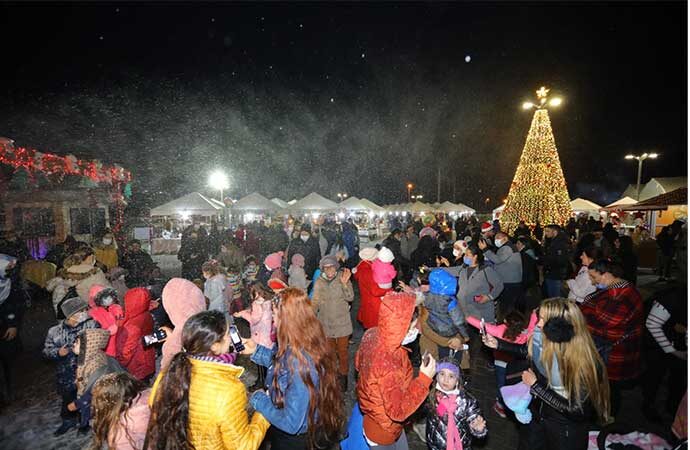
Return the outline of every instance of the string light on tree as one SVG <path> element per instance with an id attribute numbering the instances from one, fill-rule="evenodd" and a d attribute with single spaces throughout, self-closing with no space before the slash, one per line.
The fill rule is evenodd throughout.
<path id="1" fill-rule="evenodd" d="M 538 102 L 523 102 L 523 110 L 535 109 L 532 121 L 518 166 L 515 173 L 500 221 L 505 230 L 513 230 L 522 219 L 529 225 L 533 225 L 538 221 L 543 225 L 552 223 L 564 225 L 571 215 L 570 201 L 556 146 L 547 108 L 560 106 L 563 100 L 558 97 L 549 97 L 549 89 L 542 87 L 536 91 Z"/>

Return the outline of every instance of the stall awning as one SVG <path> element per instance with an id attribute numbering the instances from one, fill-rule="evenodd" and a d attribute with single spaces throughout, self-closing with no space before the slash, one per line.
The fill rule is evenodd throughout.
<path id="1" fill-rule="evenodd" d="M 625 211 L 650 211 L 667 210 L 669 206 L 676 205 L 687 205 L 687 187 L 683 187 L 673 191 L 650 198 L 632 205 L 628 205 L 620 207 L 620 210 Z"/>

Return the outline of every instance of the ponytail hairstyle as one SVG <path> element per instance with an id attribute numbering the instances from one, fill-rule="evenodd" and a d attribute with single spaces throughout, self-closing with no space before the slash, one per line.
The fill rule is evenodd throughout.
<path id="1" fill-rule="evenodd" d="M 212 259 L 203 263 L 201 268 L 203 273 L 208 273 L 212 276 L 219 275 L 217 274 L 221 273 L 221 268 L 218 260 Z"/>
<path id="2" fill-rule="evenodd" d="M 100 450 L 105 449 L 112 450 L 116 448 L 115 443 L 120 433 L 125 433 L 125 437 L 133 449 L 137 446 L 130 434 L 128 429 L 121 425 L 127 423 L 127 414 L 134 401 L 146 387 L 144 383 L 134 378 L 127 372 L 105 374 L 94 384 L 92 401 L 93 421 L 94 434 L 91 446 L 92 450 Z"/>
<path id="3" fill-rule="evenodd" d="M 196 355 L 209 355 L 212 345 L 223 340 L 227 331 L 227 323 L 223 313 L 214 310 L 203 311 L 192 316 L 185 322 L 182 333 L 182 345 L 183 351 L 176 354 L 173 358 L 166 371 L 160 375 L 160 381 L 154 397 L 148 429 L 149 441 L 149 450 L 185 450 L 194 448 L 187 431 L 189 418 L 189 394 L 192 366 L 189 356 Z"/>
<path id="4" fill-rule="evenodd" d="M 299 375 L 309 390 L 308 428 L 309 448 L 315 447 L 319 437 L 326 437 L 332 441 L 337 440 L 344 424 L 343 401 L 337 378 L 337 374 L 335 354 L 323 345 L 326 340 L 325 333 L 312 308 L 305 292 L 296 288 L 287 288 L 279 294 L 280 299 L 274 311 L 278 316 L 277 340 L 278 348 L 274 361 L 274 377 L 272 381 L 273 403 L 281 410 L 284 406 L 284 393 L 279 386 L 277 374 L 281 373 L 281 369 L 286 365 L 291 376 Z M 317 376 L 317 380 L 312 379 L 312 367 Z"/>

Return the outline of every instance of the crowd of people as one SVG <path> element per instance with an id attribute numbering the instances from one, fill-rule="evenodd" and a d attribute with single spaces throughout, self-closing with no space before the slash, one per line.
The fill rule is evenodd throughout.
<path id="1" fill-rule="evenodd" d="M 582 219 L 561 226 L 520 223 L 516 230 L 503 230 L 499 223 L 441 216 L 405 222 L 393 217 L 390 235 L 375 247 L 361 247 L 354 223 L 254 224 L 230 230 L 193 225 L 184 231 L 179 255 L 182 277 L 166 280 L 138 241 L 118 242 L 109 231 L 90 245 L 69 238 L 52 249 L 46 258 L 58 266 L 56 277 L 48 282 L 57 323 L 47 331 L 42 355 L 55 363 L 57 395 L 61 398 L 59 436 L 73 429 L 93 436 L 94 449 L 258 449 L 265 441 L 273 449 L 408 449 L 405 427 L 410 424 L 431 449 L 468 449 L 491 433 L 471 384 L 476 366 L 468 347 L 481 344 L 497 382 L 492 414 L 519 424 L 519 449 L 586 449 L 589 430 L 615 422 L 624 392 L 640 384 L 645 401 L 639 405 L 650 421 L 662 421 L 682 410 L 673 429 L 679 441 L 687 438 L 687 295 L 684 276 L 668 282 L 645 303 L 637 288 L 636 242 L 608 224 Z M 7 384 L 26 302 L 17 269 L 29 254 L 5 243 L 0 256 L 0 354 Z M 666 283 L 675 260 L 682 259 L 687 231 L 680 221 L 662 232 L 659 247 L 671 245 L 671 261 L 663 260 L 660 275 Z M 352 362 L 348 348 L 355 344 L 353 315 L 365 331 Z M 663 410 L 657 408 L 660 379 L 668 374 L 670 382 Z M 239 378 L 250 364 L 259 377 L 248 390 Z M 345 412 L 343 397 L 353 384 L 356 400 L 353 410 Z M 238 326 L 250 333 L 239 338 Z M 350 313 L 357 296 L 360 308 Z"/>

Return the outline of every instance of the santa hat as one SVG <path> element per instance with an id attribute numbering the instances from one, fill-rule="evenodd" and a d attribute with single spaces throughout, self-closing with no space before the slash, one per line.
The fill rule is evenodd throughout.
<path id="1" fill-rule="evenodd" d="M 378 250 L 374 247 L 368 247 L 361 250 L 360 249 L 359 255 L 360 259 L 368 261 L 372 261 L 376 259 L 378 255 Z"/>
<path id="2" fill-rule="evenodd" d="M 383 247 L 379 250 L 378 255 L 378 259 L 383 262 L 386 263 L 390 263 L 394 260 L 394 256 L 391 250 L 386 247 Z"/>
<path id="3" fill-rule="evenodd" d="M 488 222 L 484 222 L 481 226 L 481 232 L 484 233 L 489 232 L 493 230 L 493 226 L 492 224 Z"/>
<path id="4" fill-rule="evenodd" d="M 277 252 L 269 255 L 265 258 L 264 263 L 270 270 L 274 270 L 280 267 L 282 263 L 282 259 L 284 254 L 283 252 Z"/>

